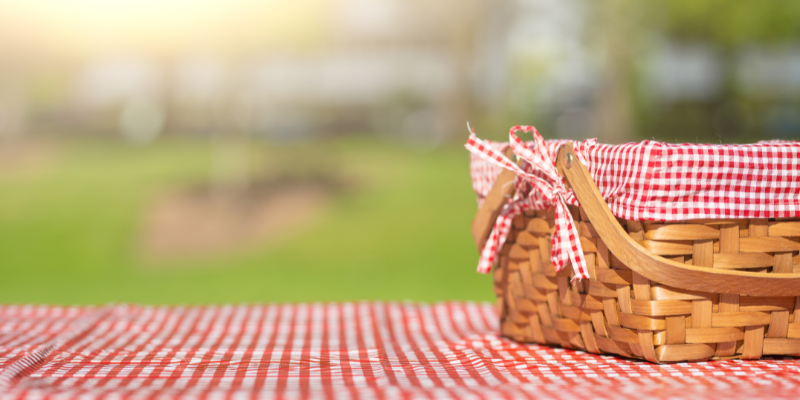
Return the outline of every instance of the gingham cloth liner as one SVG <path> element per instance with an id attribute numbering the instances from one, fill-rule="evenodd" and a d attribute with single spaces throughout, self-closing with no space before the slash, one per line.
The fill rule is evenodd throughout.
<path id="1" fill-rule="evenodd" d="M 509 146 L 518 158 L 525 161 L 524 167 L 519 166 L 489 145 L 484 144 L 472 131 L 465 147 L 483 160 L 514 172 L 516 177 L 515 184 L 517 189 L 509 208 L 502 210 L 488 241 L 481 254 L 478 271 L 487 273 L 491 268 L 497 253 L 508 235 L 513 217 L 528 209 L 539 209 L 545 206 L 555 206 L 554 216 L 556 228 L 552 238 L 552 248 L 551 259 L 556 271 L 560 271 L 566 264 L 571 263 L 577 278 L 588 278 L 588 272 L 576 226 L 567 207 L 567 192 L 556 169 L 554 159 L 542 138 L 533 126 L 514 126 L 509 131 Z M 526 144 L 516 135 L 517 131 L 529 133 L 534 137 L 533 143 Z"/>
<path id="2" fill-rule="evenodd" d="M 654 141 L 616 145 L 598 144 L 595 138 L 583 141 L 573 141 L 577 158 L 586 166 L 614 215 L 629 220 L 676 221 L 696 219 L 768 218 L 800 217 L 800 143 L 787 141 L 765 141 L 746 145 L 670 144 Z M 488 273 L 510 230 L 511 220 L 526 208 L 541 209 L 552 206 L 535 192 L 523 187 L 501 212 L 479 261 L 478 272 Z M 472 150 L 470 170 L 480 206 L 491 188 L 501 169 L 499 163 Z M 545 141 L 545 151 L 550 159 L 554 161 L 558 150 L 567 140 Z M 485 148 L 502 153 L 510 144 L 482 141 Z M 566 203 L 579 205 L 571 190 L 564 196 Z M 574 247 L 574 243 L 561 241 L 562 252 Z M 509 141 L 514 143 L 514 132 L 524 127 L 512 127 Z M 576 277 L 586 277 L 573 265 Z M 476 141 L 473 131 L 466 147 L 470 149 L 470 141 Z M 529 165 L 524 165 L 527 171 L 537 170 Z M 529 148 L 534 149 L 533 142 L 526 142 Z M 517 177 L 518 188 L 522 178 Z M 560 267 L 554 257 L 553 264 Z"/>
<path id="3" fill-rule="evenodd" d="M 535 345 L 523 345 L 497 337 L 494 307 L 486 303 L 453 302 L 434 304 L 362 302 L 358 303 L 192 307 L 144 307 L 136 306 L 84 307 L 0 306 L 0 373 L 4 374 L 26 357 L 43 348 L 60 341 L 43 360 L 17 374 L 0 389 L 1 399 L 33 398 L 130 399 L 216 398 L 225 399 L 266 398 L 365 398 L 447 399 L 452 398 L 497 399 L 501 398 L 612 399 L 620 397 L 686 399 L 711 398 L 742 399 L 763 398 L 796 399 L 800 382 L 800 360 L 789 358 L 769 358 L 758 361 L 725 361 L 663 365 Z"/>

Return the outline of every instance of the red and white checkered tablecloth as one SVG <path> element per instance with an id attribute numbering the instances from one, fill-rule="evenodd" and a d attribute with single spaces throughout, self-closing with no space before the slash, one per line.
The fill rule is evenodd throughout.
<path id="1" fill-rule="evenodd" d="M 796 399 L 800 391 L 800 360 L 777 358 L 754 361 L 727 361 L 663 365 L 535 345 L 522 345 L 497 337 L 494 307 L 484 303 L 452 302 L 435 304 L 362 302 L 358 303 L 245 306 L 168 307 L 123 306 L 89 307 L 0 306 L 0 398 L 68 399 L 207 398 L 233 399 L 322 398 L 389 398 L 430 399 L 465 398 L 486 399 L 534 398 L 570 399 L 657 398 Z"/>

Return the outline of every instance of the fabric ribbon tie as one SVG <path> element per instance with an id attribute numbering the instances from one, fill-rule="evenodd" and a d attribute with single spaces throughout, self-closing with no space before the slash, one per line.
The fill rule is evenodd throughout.
<path id="1" fill-rule="evenodd" d="M 481 252 L 478 271 L 482 273 L 489 273 L 498 253 L 505 242 L 511 227 L 511 221 L 527 209 L 535 209 L 537 192 L 550 205 L 555 207 L 555 231 L 552 237 L 552 245 L 551 260 L 557 272 L 562 270 L 569 261 L 573 264 L 574 278 L 583 279 L 589 277 L 577 229 L 567 206 L 566 198 L 568 193 L 556 168 L 555 163 L 548 153 L 544 140 L 533 126 L 513 126 L 509 133 L 509 144 L 514 154 L 529 164 L 533 173 L 527 172 L 500 152 L 493 149 L 476 136 L 471 128 L 468 141 L 465 146 L 469 151 L 487 161 L 500 167 L 515 172 L 517 179 L 517 190 L 514 197 L 501 211 L 488 240 Z M 530 148 L 516 135 L 517 131 L 531 133 L 534 140 Z M 519 188 L 526 182 L 532 187 L 527 197 L 521 197 Z"/>

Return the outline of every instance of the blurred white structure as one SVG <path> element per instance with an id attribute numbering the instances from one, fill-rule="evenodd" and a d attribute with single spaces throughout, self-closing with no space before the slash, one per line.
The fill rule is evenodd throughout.
<path id="1" fill-rule="evenodd" d="M 140 96 L 157 97 L 161 95 L 164 90 L 164 71 L 156 61 L 142 56 L 130 55 L 132 56 L 113 56 L 99 57 L 88 62 L 76 75 L 72 87 L 72 103 L 81 110 L 94 111 L 121 104 L 133 97 Z"/>
<path id="2" fill-rule="evenodd" d="M 711 99 L 720 93 L 723 83 L 723 68 L 721 60 L 713 48 L 699 44 L 685 45 L 667 44 L 658 46 L 646 64 L 645 79 L 645 85 L 657 100 L 668 103 L 679 101 L 703 101 Z"/>
<path id="3" fill-rule="evenodd" d="M 800 94 L 800 47 L 795 46 L 775 49 L 757 48 L 749 48 L 742 51 L 737 61 L 736 76 L 739 86 L 749 95 L 761 98 L 778 98 L 796 95 Z"/>

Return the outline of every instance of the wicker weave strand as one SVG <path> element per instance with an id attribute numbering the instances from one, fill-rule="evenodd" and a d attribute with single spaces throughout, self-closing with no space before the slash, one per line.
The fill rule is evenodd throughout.
<path id="1" fill-rule="evenodd" d="M 545 211 L 529 211 L 517 217 L 494 272 L 494 284 L 503 335 L 519 341 L 554 345 L 596 353 L 609 353 L 661 363 L 733 358 L 757 359 L 765 355 L 800 355 L 800 297 L 764 297 L 696 292 L 665 286 L 651 281 L 632 271 L 610 253 L 586 216 L 579 208 L 569 206 L 578 228 L 591 279 L 571 282 L 571 267 L 556 273 L 550 261 L 550 237 L 554 229 L 554 215 Z M 800 272 L 800 219 L 773 220 L 753 219 L 749 220 L 700 220 L 675 223 L 627 221 L 619 220 L 630 236 L 654 254 L 687 264 L 711 268 L 743 270 L 764 273 L 783 273 Z"/>

